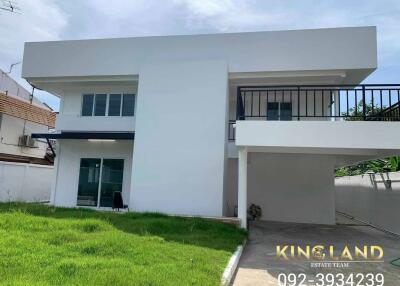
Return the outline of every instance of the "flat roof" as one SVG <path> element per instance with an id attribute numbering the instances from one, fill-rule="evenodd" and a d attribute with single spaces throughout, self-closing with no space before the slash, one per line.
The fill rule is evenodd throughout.
<path id="1" fill-rule="evenodd" d="M 359 27 L 257 32 L 195 35 L 121 38 L 42 42 L 33 42 L 25 43 L 22 76 L 33 83 L 63 77 L 74 77 L 137 76 L 145 65 L 152 65 L 162 62 L 196 61 L 217 60 L 226 63 L 227 73 L 240 73 L 294 71 L 345 70 L 346 74 L 355 71 L 361 71 L 356 80 L 361 80 L 377 67 L 377 50 L 376 27 Z"/>

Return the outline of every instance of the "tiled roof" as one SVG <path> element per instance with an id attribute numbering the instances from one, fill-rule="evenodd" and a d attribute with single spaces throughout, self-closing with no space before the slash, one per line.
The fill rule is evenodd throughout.
<path id="1" fill-rule="evenodd" d="M 0 112 L 8 115 L 23 119 L 40 124 L 47 125 L 48 127 L 55 128 L 55 123 L 56 113 L 43 108 L 25 101 L 0 93 Z"/>

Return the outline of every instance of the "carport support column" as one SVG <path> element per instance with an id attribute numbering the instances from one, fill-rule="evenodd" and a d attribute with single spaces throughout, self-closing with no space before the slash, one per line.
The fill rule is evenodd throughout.
<path id="1" fill-rule="evenodd" d="M 247 149 L 245 148 L 240 148 L 238 152 L 238 218 L 240 219 L 242 228 L 247 228 Z"/>

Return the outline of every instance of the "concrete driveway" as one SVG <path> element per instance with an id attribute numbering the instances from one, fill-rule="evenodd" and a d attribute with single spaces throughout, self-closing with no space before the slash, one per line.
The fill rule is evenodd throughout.
<path id="1" fill-rule="evenodd" d="M 250 285 L 278 285 L 278 274 L 283 273 L 305 273 L 310 281 L 316 279 L 317 273 L 342 273 L 347 276 L 351 273 L 375 273 L 383 273 L 385 281 L 384 286 L 400 286 L 400 268 L 389 264 L 394 259 L 400 257 L 400 239 L 365 225 L 354 224 L 350 221 L 342 221 L 337 225 L 331 226 L 304 224 L 265 222 L 251 222 L 249 230 L 249 238 L 240 261 L 233 285 L 237 286 Z M 346 245 L 353 247 L 357 245 L 380 245 L 384 251 L 384 262 L 357 262 L 349 263 L 348 268 L 319 268 L 311 267 L 311 263 L 304 260 L 291 261 L 283 261 L 276 258 L 276 245 L 333 245 L 339 249 Z M 315 283 L 309 282 L 303 285 L 315 285 Z"/>

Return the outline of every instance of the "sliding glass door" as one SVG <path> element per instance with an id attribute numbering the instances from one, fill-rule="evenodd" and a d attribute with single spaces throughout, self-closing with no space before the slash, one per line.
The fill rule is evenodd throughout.
<path id="1" fill-rule="evenodd" d="M 100 177 L 100 173 L 101 159 L 85 158 L 86 159 L 81 159 L 79 180 L 78 193 L 78 197 L 77 204 L 80 206 L 97 206 L 98 200 L 98 190 Z"/>
<path id="2" fill-rule="evenodd" d="M 124 159 L 108 159 L 86 158 L 82 158 L 81 160 L 79 180 L 77 206 L 112 207 L 113 193 L 116 192 L 122 192 L 123 172 Z"/>
<path id="3" fill-rule="evenodd" d="M 120 159 L 103 159 L 102 171 L 101 186 L 100 207 L 112 207 L 113 193 L 116 192 L 122 192 L 123 167 L 124 162 Z"/>

